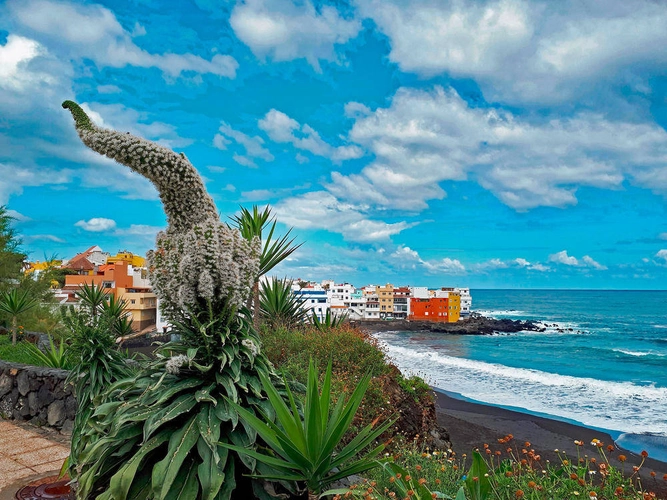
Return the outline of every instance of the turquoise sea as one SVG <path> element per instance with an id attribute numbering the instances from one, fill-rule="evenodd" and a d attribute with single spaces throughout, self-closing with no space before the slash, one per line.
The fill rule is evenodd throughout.
<path id="1" fill-rule="evenodd" d="M 404 373 L 419 374 L 435 387 L 462 398 L 574 422 L 608 431 L 625 448 L 634 451 L 648 450 L 654 458 L 667 462 L 667 291 L 510 290 L 472 290 L 473 310 L 487 316 L 538 321 L 545 324 L 547 331 L 485 336 L 457 336 L 408 332 L 379 333 L 378 338 L 386 345 L 389 355 Z"/>

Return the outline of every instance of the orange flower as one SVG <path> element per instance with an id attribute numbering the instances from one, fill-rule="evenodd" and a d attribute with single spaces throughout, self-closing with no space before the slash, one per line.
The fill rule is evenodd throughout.
<path id="1" fill-rule="evenodd" d="M 536 484 L 534 481 L 530 481 L 528 484 L 528 487 L 532 489 L 536 488 L 537 485 Z"/>
<path id="2" fill-rule="evenodd" d="M 531 446 L 531 443 L 527 441 L 524 444 L 525 447 L 528 448 Z"/>
<path id="3" fill-rule="evenodd" d="M 667 474 L 664 474 L 663 476 L 663 480 L 666 481 L 667 481 Z"/>
<path id="4" fill-rule="evenodd" d="M 655 471 L 651 471 L 650 473 L 651 477 L 656 477 L 656 473 Z"/>
<path id="5" fill-rule="evenodd" d="M 648 456 L 648 452 L 645 450 L 644 449 L 641 453 L 641 455 L 643 458 L 647 458 Z"/>
<path id="6" fill-rule="evenodd" d="M 626 457 L 625 455 L 620 455 L 619 454 L 618 459 L 621 462 L 625 462 L 627 458 Z"/>
<path id="7" fill-rule="evenodd" d="M 522 498 L 524 496 L 524 492 L 521 490 L 517 490 L 515 493 L 515 497 L 518 498 Z"/>
<path id="8" fill-rule="evenodd" d="M 428 481 L 424 478 L 420 478 L 418 482 L 421 485 L 423 485 Z"/>
<path id="9" fill-rule="evenodd" d="M 574 480 L 578 479 L 578 475 L 574 473 L 571 473 L 570 476 L 570 478 Z"/>
<path id="10" fill-rule="evenodd" d="M 609 452 L 613 452 L 614 450 L 614 446 L 610 445 L 607 446 L 607 451 Z"/>
<path id="11" fill-rule="evenodd" d="M 513 476 L 513 472 L 509 471 L 506 471 L 505 474 L 506 477 L 511 477 Z"/>

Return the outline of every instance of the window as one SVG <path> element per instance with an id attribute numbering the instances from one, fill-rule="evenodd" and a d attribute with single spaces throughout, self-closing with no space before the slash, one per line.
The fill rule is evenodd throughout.
<path id="1" fill-rule="evenodd" d="M 130 302 L 131 304 L 135 304 L 136 303 L 135 299 L 131 299 Z"/>
<path id="2" fill-rule="evenodd" d="M 144 298 L 140 298 L 140 304 L 144 304 Z"/>

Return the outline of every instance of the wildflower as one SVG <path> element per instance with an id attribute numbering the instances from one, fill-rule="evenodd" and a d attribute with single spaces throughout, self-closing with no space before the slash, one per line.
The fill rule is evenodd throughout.
<path id="1" fill-rule="evenodd" d="M 511 477 L 513 476 L 513 472 L 511 471 L 506 471 L 505 474 L 506 477 Z"/>
<path id="2" fill-rule="evenodd" d="M 423 485 L 428 481 L 424 478 L 420 478 L 418 482 L 421 485 Z"/>
<path id="3" fill-rule="evenodd" d="M 530 448 L 531 444 L 530 442 L 526 441 L 524 444 L 524 445 L 526 448 Z"/>
<path id="4" fill-rule="evenodd" d="M 536 488 L 537 484 L 533 481 L 529 481 L 528 486 L 529 488 L 534 489 Z"/>
<path id="5" fill-rule="evenodd" d="M 578 446 L 583 446 L 583 442 L 578 440 L 576 440 L 575 439 L 574 444 Z"/>
<path id="6" fill-rule="evenodd" d="M 569 461 L 567 460 L 563 460 L 562 464 L 563 462 L 563 466 L 564 464 L 565 466 L 569 465 Z"/>
<path id="7" fill-rule="evenodd" d="M 614 450 L 614 446 L 610 445 L 607 446 L 607 451 L 609 452 L 613 452 Z"/>
<path id="8" fill-rule="evenodd" d="M 648 456 L 648 452 L 645 450 L 644 449 L 641 453 L 641 455 L 643 458 L 647 458 Z"/>
<path id="9" fill-rule="evenodd" d="M 664 474 L 663 476 L 663 480 L 666 481 L 667 481 L 667 474 Z"/>
<path id="10" fill-rule="evenodd" d="M 518 490 L 515 492 L 515 496 L 518 500 L 518 498 L 522 498 L 524 496 L 524 492 L 522 490 Z"/>
<path id="11" fill-rule="evenodd" d="M 252 356 L 257 356 L 259 353 L 259 347 L 250 339 L 243 339 L 240 343 L 250 351 Z"/>
<path id="12" fill-rule="evenodd" d="M 441 484 L 441 480 L 439 479 L 435 479 L 435 483 L 436 485 L 440 485 Z"/>
<path id="13" fill-rule="evenodd" d="M 574 473 L 571 473 L 570 476 L 570 478 L 574 480 L 578 479 L 578 475 Z"/>
<path id="14" fill-rule="evenodd" d="M 597 493 L 593 491 L 592 490 L 589 494 L 589 497 L 592 498 L 597 498 Z"/>
<path id="15" fill-rule="evenodd" d="M 654 478 L 656 477 L 656 473 L 655 471 L 651 471 L 650 473 L 651 477 L 655 477 Z"/>
<path id="16" fill-rule="evenodd" d="M 619 454 L 618 459 L 620 462 L 625 462 L 627 458 L 625 455 L 620 455 Z"/>
<path id="17" fill-rule="evenodd" d="M 573 495 L 578 496 L 579 496 L 580 493 L 577 491 L 573 491 Z"/>
<path id="18" fill-rule="evenodd" d="M 417 471 L 421 471 L 422 469 L 421 465 L 416 465 L 416 467 L 415 467 Z"/>

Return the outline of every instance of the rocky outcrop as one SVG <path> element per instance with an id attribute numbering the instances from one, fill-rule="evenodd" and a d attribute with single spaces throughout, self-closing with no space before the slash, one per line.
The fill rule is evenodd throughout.
<path id="1" fill-rule="evenodd" d="M 371 332 L 396 331 L 421 331 L 459 335 L 486 335 L 496 333 L 515 333 L 521 331 L 545 331 L 544 326 L 531 321 L 491 318 L 479 316 L 463 319 L 455 323 L 439 323 L 423 321 L 396 320 L 390 321 L 365 320 L 350 322 L 355 326 L 363 330 Z"/>
<path id="2" fill-rule="evenodd" d="M 49 426 L 67 434 L 71 432 L 77 408 L 77 403 L 72 392 L 72 387 L 65 383 L 68 373 L 67 371 L 0 361 L 0 418 L 28 421 L 32 424 L 40 426 Z"/>

